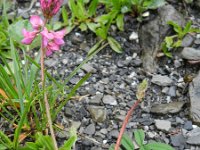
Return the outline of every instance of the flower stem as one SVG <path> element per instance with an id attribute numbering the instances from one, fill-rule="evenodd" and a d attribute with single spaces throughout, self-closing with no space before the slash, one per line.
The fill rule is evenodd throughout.
<path id="1" fill-rule="evenodd" d="M 114 150 L 118 150 L 119 149 L 121 140 L 124 132 L 127 124 L 128 124 L 129 118 L 130 120 L 131 115 L 135 109 L 141 101 L 139 100 L 137 100 L 130 109 L 127 114 L 124 120 L 121 128 L 120 131 L 118 138 L 116 143 L 115 148 Z"/>
<path id="2" fill-rule="evenodd" d="M 45 84 L 44 69 L 45 68 L 44 63 L 45 49 L 42 41 L 41 48 L 41 73 L 42 87 L 44 91 L 44 101 L 46 113 L 49 127 L 52 139 L 53 140 L 54 150 L 58 150 L 58 148 L 54 132 L 52 124 L 52 121 L 50 112 L 50 108 L 49 103 L 47 97 L 47 93 L 45 91 Z"/>

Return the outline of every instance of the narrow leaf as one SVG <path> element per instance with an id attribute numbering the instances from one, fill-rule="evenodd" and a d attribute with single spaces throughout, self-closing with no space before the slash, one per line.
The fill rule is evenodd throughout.
<path id="1" fill-rule="evenodd" d="M 108 39 L 108 42 L 111 47 L 114 51 L 118 53 L 122 53 L 122 49 L 120 45 L 114 38 L 110 37 L 106 38 Z"/>

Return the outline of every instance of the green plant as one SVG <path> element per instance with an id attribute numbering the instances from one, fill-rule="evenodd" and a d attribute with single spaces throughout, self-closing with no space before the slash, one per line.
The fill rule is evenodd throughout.
<path id="1" fill-rule="evenodd" d="M 138 21 L 142 21 L 142 14 L 146 11 L 150 9 L 156 9 L 164 5 L 165 4 L 165 0 L 131 0 L 131 2 L 133 6 L 133 11 L 136 15 L 137 17 L 138 15 Z"/>
<path id="2" fill-rule="evenodd" d="M 187 34 L 196 32 L 199 33 L 200 31 L 200 30 L 192 27 L 192 21 L 186 22 L 188 23 L 184 26 L 186 27 L 182 27 L 176 23 L 172 21 L 169 21 L 168 24 L 172 26 L 174 31 L 175 31 L 176 34 L 174 35 L 165 37 L 164 42 L 162 44 L 162 49 L 165 55 L 169 57 L 172 57 L 172 55 L 170 51 L 175 48 L 181 47 L 183 38 L 184 38 Z"/>
<path id="3" fill-rule="evenodd" d="M 139 129 L 134 131 L 134 138 L 136 142 L 137 146 L 139 146 L 139 150 L 173 150 L 175 149 L 170 146 L 166 144 L 158 142 L 152 141 L 146 144 L 144 144 L 145 134 L 143 130 Z M 126 150 L 134 150 L 135 148 L 134 143 L 133 145 L 133 140 L 126 134 L 124 134 L 121 141 L 121 147 Z M 108 149 L 110 150 L 114 150 L 114 145 L 110 145 L 112 146 Z"/>

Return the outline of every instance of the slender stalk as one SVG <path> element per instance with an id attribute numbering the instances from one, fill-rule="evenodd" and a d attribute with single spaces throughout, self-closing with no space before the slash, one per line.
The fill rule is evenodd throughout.
<path id="1" fill-rule="evenodd" d="M 124 132 L 127 124 L 128 124 L 129 118 L 130 120 L 131 115 L 135 109 L 141 101 L 142 100 L 137 100 L 130 109 L 127 114 L 124 120 L 121 128 L 120 131 L 118 138 L 116 143 L 115 148 L 114 150 L 118 150 L 120 146 L 120 143 Z"/>
<path id="2" fill-rule="evenodd" d="M 49 103 L 47 98 L 47 94 L 48 93 L 44 92 L 44 101 L 46 113 L 49 127 L 52 139 L 53 140 L 54 150 L 58 150 L 58 148 L 54 132 L 52 124 L 52 121 L 50 112 L 50 108 Z M 45 92 L 45 82 L 44 71 L 45 73 L 44 69 L 45 71 L 44 60 L 45 52 L 45 48 L 43 44 L 43 43 L 42 41 L 41 44 L 41 75 L 42 87 Z M 46 23 L 48 21 L 45 21 L 45 25 Z M 43 42 L 43 37 L 42 36 L 42 40 Z"/>

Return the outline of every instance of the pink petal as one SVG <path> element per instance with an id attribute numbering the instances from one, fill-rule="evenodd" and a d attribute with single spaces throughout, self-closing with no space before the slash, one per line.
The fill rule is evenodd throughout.
<path id="1" fill-rule="evenodd" d="M 56 44 L 52 42 L 51 41 L 48 45 L 48 46 L 51 50 L 55 51 L 59 50 L 59 45 Z"/>
<path id="2" fill-rule="evenodd" d="M 63 38 L 64 37 L 66 33 L 66 29 L 62 29 L 62 30 L 55 32 L 54 31 L 54 36 L 57 37 Z"/>
<path id="3" fill-rule="evenodd" d="M 45 26 L 43 30 L 41 33 L 41 35 L 45 37 L 50 40 L 51 40 L 55 37 L 54 36 L 51 32 L 50 34 Z"/>
<path id="4" fill-rule="evenodd" d="M 34 39 L 35 38 L 33 38 L 27 37 L 29 38 L 24 38 L 21 42 L 26 45 L 30 45 Z"/>
<path id="5" fill-rule="evenodd" d="M 47 49 L 46 52 L 46 56 L 50 56 L 53 52 L 51 50 Z"/>
<path id="6" fill-rule="evenodd" d="M 59 38 L 55 38 L 54 41 L 57 45 L 63 45 L 65 43 L 63 39 Z"/>
<path id="7" fill-rule="evenodd" d="M 33 28 L 33 29 L 40 30 L 38 29 L 42 27 L 43 25 L 44 27 L 44 22 L 43 21 L 40 17 L 36 15 L 32 15 L 30 19 L 30 23 L 32 24 Z"/>

